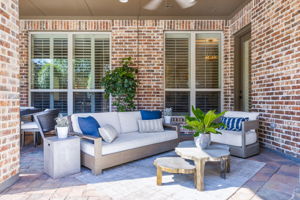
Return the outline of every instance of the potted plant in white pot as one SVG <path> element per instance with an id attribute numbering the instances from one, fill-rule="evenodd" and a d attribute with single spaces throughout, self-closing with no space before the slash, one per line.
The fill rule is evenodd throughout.
<path id="1" fill-rule="evenodd" d="M 56 122 L 56 130 L 58 138 L 62 139 L 67 138 L 68 134 L 68 121 L 67 117 L 60 117 L 62 116 L 55 118 Z"/>
<path id="2" fill-rule="evenodd" d="M 172 109 L 173 108 L 165 108 L 164 111 L 164 123 L 169 124 L 171 123 Z"/>
<path id="3" fill-rule="evenodd" d="M 210 143 L 210 134 L 221 134 L 221 132 L 217 131 L 218 128 L 225 127 L 225 124 L 221 123 L 217 123 L 216 120 L 220 117 L 224 115 L 226 111 L 223 112 L 218 114 L 215 113 L 215 110 L 211 110 L 206 113 L 204 113 L 201 109 L 192 107 L 192 111 L 194 115 L 194 117 L 187 116 L 185 117 L 185 121 L 187 125 L 184 126 L 184 128 L 195 131 L 194 136 L 195 145 L 199 148 L 204 149 L 208 147 Z"/>

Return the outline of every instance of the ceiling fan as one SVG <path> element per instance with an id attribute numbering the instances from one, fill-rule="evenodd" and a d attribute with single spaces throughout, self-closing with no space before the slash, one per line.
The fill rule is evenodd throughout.
<path id="1" fill-rule="evenodd" d="M 166 7 L 171 7 L 168 0 L 151 0 L 145 7 L 144 5 L 144 9 L 150 10 L 154 10 L 158 8 L 164 1 L 166 5 Z M 197 2 L 196 0 L 175 0 L 179 5 L 180 7 L 184 9 L 187 8 L 194 6 Z"/>

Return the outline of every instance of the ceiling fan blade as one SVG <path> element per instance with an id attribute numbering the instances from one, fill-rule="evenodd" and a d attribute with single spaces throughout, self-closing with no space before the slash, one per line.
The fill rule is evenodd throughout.
<path id="1" fill-rule="evenodd" d="M 157 9 L 162 2 L 164 0 L 151 0 L 148 4 L 144 6 L 144 9 L 150 10 L 154 10 Z"/>
<path id="2" fill-rule="evenodd" d="M 181 7 L 185 9 L 186 8 L 188 8 L 193 6 L 198 2 L 195 0 L 176 0 L 176 1 Z"/>

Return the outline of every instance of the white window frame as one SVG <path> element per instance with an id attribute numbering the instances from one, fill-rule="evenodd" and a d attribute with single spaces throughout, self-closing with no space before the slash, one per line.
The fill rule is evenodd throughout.
<path id="1" fill-rule="evenodd" d="M 73 89 L 73 68 L 74 64 L 73 55 L 73 41 L 75 35 L 81 35 L 85 34 L 94 35 L 109 35 L 110 57 L 109 64 L 109 68 L 111 71 L 112 56 L 111 58 L 112 52 L 112 41 L 111 32 L 29 32 L 28 37 L 28 50 L 29 54 L 28 64 L 29 68 L 28 73 L 29 88 L 28 91 L 28 100 L 29 106 L 32 106 L 31 101 L 31 92 L 67 92 L 67 104 L 68 106 L 67 111 L 68 115 L 74 114 L 73 110 L 74 94 L 76 92 L 104 92 L 104 89 Z M 32 89 L 31 86 L 32 58 L 31 51 L 32 51 L 31 47 L 32 43 L 32 35 L 46 35 L 50 38 L 50 58 L 53 53 L 51 49 L 54 49 L 51 47 L 53 38 L 57 35 L 66 35 L 68 40 L 68 80 L 67 89 Z M 111 102 L 111 98 L 109 98 L 109 112 L 111 112 L 112 103 Z M 94 57 L 93 53 L 94 51 L 94 45 L 92 45 L 92 58 Z M 94 71 L 94 65 L 92 64 L 92 72 L 94 77 L 93 69 Z M 50 88 L 51 86 L 52 78 L 50 76 Z M 94 62 L 93 58 L 92 63 Z"/>
<path id="2" fill-rule="evenodd" d="M 190 92 L 190 107 L 189 111 L 190 115 L 192 115 L 191 108 L 192 106 L 196 107 L 196 92 L 206 92 L 204 91 L 214 92 L 212 91 L 220 92 L 220 110 L 223 111 L 224 109 L 224 81 L 223 83 L 224 77 L 224 72 L 223 74 L 224 68 L 224 32 L 222 31 L 165 31 L 164 34 L 164 92 L 173 91 L 185 91 Z M 196 52 L 196 34 L 217 34 L 215 33 L 220 34 L 221 38 L 220 44 L 220 48 L 219 71 L 219 88 L 206 88 L 202 89 L 200 88 L 196 88 L 196 56 L 195 58 Z M 166 76 L 165 78 L 166 72 L 166 45 L 165 41 L 166 41 L 167 34 L 183 34 L 181 33 L 186 33 L 190 34 L 189 49 L 190 54 L 189 61 L 189 84 L 190 88 L 183 89 L 171 88 L 166 88 Z M 164 107 L 166 107 L 166 98 L 164 94 Z"/>

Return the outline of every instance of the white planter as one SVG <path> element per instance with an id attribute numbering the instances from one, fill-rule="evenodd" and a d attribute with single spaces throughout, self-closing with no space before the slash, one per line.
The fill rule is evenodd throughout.
<path id="1" fill-rule="evenodd" d="M 205 149 L 209 146 L 211 141 L 210 136 L 210 134 L 200 134 L 198 137 L 194 137 L 194 141 L 197 148 Z"/>
<path id="2" fill-rule="evenodd" d="M 58 138 L 62 139 L 67 138 L 68 134 L 68 127 L 56 127 L 56 130 Z"/>
<path id="3" fill-rule="evenodd" d="M 164 121 L 166 124 L 170 124 L 171 122 L 171 116 L 164 116 Z"/>

